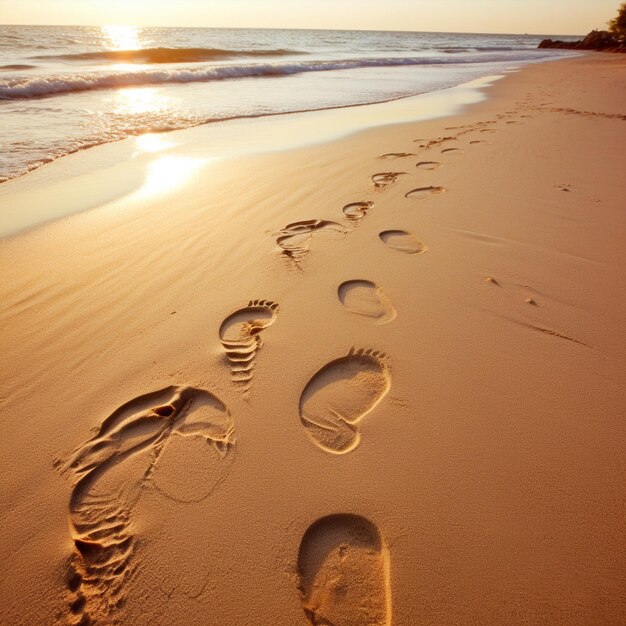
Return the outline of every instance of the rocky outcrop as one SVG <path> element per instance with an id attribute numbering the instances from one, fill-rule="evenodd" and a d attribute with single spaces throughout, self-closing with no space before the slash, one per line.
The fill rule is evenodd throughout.
<path id="1" fill-rule="evenodd" d="M 613 52 L 626 52 L 626 44 L 617 40 L 612 34 L 607 31 L 602 31 L 594 30 L 586 36 L 583 40 L 575 41 L 565 41 L 546 39 L 539 44 L 538 48 L 553 48 L 566 49 L 589 50 Z"/>

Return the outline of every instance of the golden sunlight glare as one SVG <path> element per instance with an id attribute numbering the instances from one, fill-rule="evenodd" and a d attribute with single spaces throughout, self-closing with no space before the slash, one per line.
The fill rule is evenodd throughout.
<path id="1" fill-rule="evenodd" d="M 153 133 L 147 133 L 136 138 L 135 143 L 138 153 L 153 153 L 165 150 L 175 145 L 173 141 L 166 140 L 163 134 Z"/>
<path id="2" fill-rule="evenodd" d="M 200 159 L 171 155 L 167 155 L 156 159 L 148 165 L 147 176 L 143 185 L 139 192 L 140 196 L 153 196 L 168 193 L 181 186 L 194 175 L 195 171 L 202 165 L 208 162 L 209 159 Z"/>
<path id="3" fill-rule="evenodd" d="M 115 112 L 119 114 L 130 115 L 134 115 L 146 113 L 152 113 L 164 110 L 167 106 L 169 99 L 160 94 L 161 90 L 156 88 L 148 87 L 129 87 L 119 90 L 115 95 Z"/>
<path id="4" fill-rule="evenodd" d="M 109 39 L 110 50 L 132 50 L 141 48 L 139 36 L 139 28 L 134 26 L 126 25 L 106 25 L 102 27 L 103 34 Z"/>

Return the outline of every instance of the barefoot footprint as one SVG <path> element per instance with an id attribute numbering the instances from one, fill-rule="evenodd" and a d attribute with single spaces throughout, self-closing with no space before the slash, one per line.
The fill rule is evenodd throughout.
<path id="1" fill-rule="evenodd" d="M 352 348 L 348 355 L 332 361 L 320 369 L 308 382 L 301 395 L 299 406 L 300 419 L 312 441 L 324 451 L 335 454 L 344 454 L 356 448 L 360 442 L 359 426 L 362 419 L 376 407 L 389 391 L 391 380 L 388 361 L 385 355 L 379 352 Z"/>
<path id="2" fill-rule="evenodd" d="M 388 550 L 377 527 L 370 521 L 360 516 L 351 514 L 334 514 L 317 520 L 306 531 L 301 542 L 298 557 L 298 587 L 304 612 L 310 623 L 319 626 L 391 626 L 390 566 Z"/>
<path id="3" fill-rule="evenodd" d="M 282 250 L 282 254 L 293 260 L 298 265 L 309 252 L 310 243 L 313 236 L 316 232 L 334 232 L 342 234 L 346 234 L 346 228 L 337 222 L 326 220 L 313 219 L 300 221 L 289 224 L 275 234 L 279 235 L 275 241 Z"/>
<path id="4" fill-rule="evenodd" d="M 397 314 L 395 309 L 387 297 L 379 286 L 372 282 L 367 280 L 350 280 L 341 284 L 338 289 L 338 296 L 340 301 L 349 312 L 363 317 L 368 318 L 376 324 L 382 325 L 390 322 L 396 318 Z"/>
<path id="5" fill-rule="evenodd" d="M 359 201 L 344 206 L 342 210 L 345 216 L 351 221 L 357 222 L 364 218 L 367 214 L 367 213 L 375 204 L 371 201 Z"/>
<path id="6" fill-rule="evenodd" d="M 416 166 L 418 169 L 427 170 L 434 170 L 440 167 L 441 167 L 441 163 L 434 161 L 423 161 L 417 163 Z"/>
<path id="7" fill-rule="evenodd" d="M 397 152 L 393 153 L 387 153 L 379 156 L 380 159 L 392 159 L 405 158 L 411 156 L 415 156 L 415 153 L 403 152 Z"/>
<path id="8" fill-rule="evenodd" d="M 443 193 L 447 190 L 443 187 L 439 186 L 428 186 L 414 189 L 405 194 L 405 198 L 420 199 L 425 199 L 429 197 Z"/>
<path id="9" fill-rule="evenodd" d="M 237 310 L 225 319 L 219 329 L 219 335 L 228 360 L 231 365 L 231 377 L 233 382 L 244 385 L 244 391 L 248 391 L 253 379 L 256 355 L 262 346 L 261 331 L 273 324 L 276 319 L 279 308 L 278 304 L 268 300 L 254 300 L 249 302 L 247 306 Z"/>
<path id="10" fill-rule="evenodd" d="M 74 482 L 69 505 L 72 537 L 76 550 L 70 559 L 67 581 L 70 596 L 69 611 L 75 623 L 110 622 L 109 616 L 124 603 L 125 583 L 134 571 L 132 560 L 136 541 L 131 532 L 131 514 L 145 489 L 152 485 L 170 441 L 181 438 L 198 443 L 212 470 L 217 469 L 217 475 L 195 474 L 194 485 L 207 495 L 223 477 L 227 459 L 232 460 L 234 426 L 229 411 L 223 403 L 207 391 L 186 387 L 169 387 L 162 390 L 141 396 L 123 405 L 105 419 L 96 435 L 75 451 L 67 462 L 57 461 L 57 467 Z M 205 484 L 213 485 L 207 492 Z"/>
<path id="11" fill-rule="evenodd" d="M 391 249 L 408 254 L 421 254 L 427 251 L 427 246 L 419 241 L 413 234 L 403 230 L 389 230 L 379 233 L 379 238 Z"/>

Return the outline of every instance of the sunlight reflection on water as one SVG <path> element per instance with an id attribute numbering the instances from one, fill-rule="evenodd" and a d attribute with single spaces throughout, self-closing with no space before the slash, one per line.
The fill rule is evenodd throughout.
<path id="1" fill-rule="evenodd" d="M 139 87 L 128 88 L 120 89 L 115 93 L 115 112 L 125 114 L 138 114 L 152 112 L 159 112 L 167 109 L 172 99 L 162 95 L 161 90 L 157 88 Z"/>
<path id="2" fill-rule="evenodd" d="M 127 25 L 105 25 L 101 28 L 107 40 L 111 50 L 128 50 L 141 48 L 140 33 L 140 28 Z"/>

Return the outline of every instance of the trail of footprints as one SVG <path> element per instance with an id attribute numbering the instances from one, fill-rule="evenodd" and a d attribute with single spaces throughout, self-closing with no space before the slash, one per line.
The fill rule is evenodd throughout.
<path id="1" fill-rule="evenodd" d="M 224 478 L 235 452 L 234 424 L 227 406 L 208 391 L 189 387 L 170 387 L 134 398 L 105 418 L 96 434 L 55 467 L 72 482 L 69 510 L 73 551 L 69 558 L 67 580 L 68 623 L 81 625 L 117 623 L 116 612 L 124 605 L 126 583 L 133 578 L 139 565 L 134 556 L 138 544 L 133 528 L 133 511 L 147 488 L 178 501 L 193 501 L 207 497 Z M 391 621 L 388 553 L 377 526 L 362 517 L 347 513 L 327 516 L 312 524 L 303 536 L 298 557 L 299 590 L 304 613 L 312 624 L 356 625 L 387 625 Z M 360 445 L 362 421 L 382 402 L 392 385 L 389 358 L 379 350 L 354 349 L 322 366 L 305 385 L 299 401 L 299 416 L 305 434 L 318 449 L 340 457 Z M 251 391 L 256 363 L 267 329 L 277 321 L 280 309 L 276 302 L 259 298 L 225 316 L 218 333 L 233 384 L 246 396 Z M 362 222 L 375 205 L 370 199 L 349 203 L 340 210 L 345 222 L 311 219 L 290 223 L 274 234 L 283 257 L 300 266 L 318 236 L 343 237 Z M 345 281 L 337 287 L 337 298 L 347 313 L 374 325 L 391 323 L 398 313 L 380 286 L 364 278 Z M 168 463 L 168 453 L 174 462 L 190 458 L 204 469 L 201 485 L 189 480 L 182 494 L 180 485 L 167 485 L 167 473 L 159 470 Z M 422 255 L 428 248 L 409 232 L 397 229 L 379 232 L 379 241 L 394 252 Z M 371 179 L 376 189 L 383 190 L 408 173 L 391 171 L 374 174 Z M 422 187 L 407 193 L 407 197 L 425 197 L 445 191 L 439 187 Z M 418 161 L 416 169 L 428 171 L 442 166 L 438 161 Z M 403 152 L 381 155 L 382 159 L 405 159 L 416 154 Z"/>
<path id="2" fill-rule="evenodd" d="M 82 625 L 116 623 L 115 613 L 124 605 L 126 582 L 134 577 L 139 565 L 134 558 L 138 543 L 133 529 L 133 511 L 147 488 L 178 501 L 193 501 L 207 497 L 225 477 L 235 449 L 234 423 L 227 405 L 206 390 L 188 387 L 170 387 L 134 398 L 105 418 L 97 433 L 65 460 L 54 464 L 72 483 L 69 511 L 73 551 L 69 559 L 67 581 L 68 623 Z M 297 587 L 305 616 L 311 624 L 329 626 L 390 626 L 391 604 L 389 554 L 377 525 L 354 513 L 328 515 L 312 523 L 303 535 L 297 559 Z M 340 457 L 359 447 L 364 421 L 386 397 L 391 387 L 390 359 L 383 353 L 374 349 L 355 348 L 320 367 L 305 384 L 300 396 L 298 414 L 305 435 L 320 451 Z M 248 398 L 264 336 L 279 318 L 279 303 L 259 298 L 225 316 L 218 333 L 232 383 Z M 311 219 L 290 223 L 273 234 L 281 255 L 301 269 L 317 237 L 344 238 L 376 208 L 372 200 L 360 200 L 345 205 L 338 216 L 342 221 Z M 375 325 L 390 324 L 398 315 L 391 301 L 377 283 L 361 278 L 345 281 L 337 287 L 337 302 L 356 320 Z M 429 249 L 414 234 L 400 228 L 379 231 L 378 241 L 394 253 L 420 255 Z M 180 485 L 167 485 L 166 473 L 158 470 L 169 462 L 188 459 L 203 467 L 201 482 L 190 480 L 182 495 Z M 439 149 L 441 157 L 458 157 L 464 152 L 459 147 L 440 147 L 458 138 L 449 136 L 431 140 L 417 139 L 420 149 Z M 423 201 L 446 192 L 443 186 L 424 185 L 405 192 L 406 199 Z M 373 185 L 380 192 L 408 173 L 392 171 L 372 174 Z M 437 160 L 419 160 L 414 167 L 421 172 L 434 171 L 443 165 Z M 485 123 L 459 130 L 458 135 L 468 132 L 497 132 Z M 405 159 L 420 156 L 406 151 L 383 154 L 380 159 Z M 470 145 L 482 144 L 485 140 L 471 140 Z"/>

